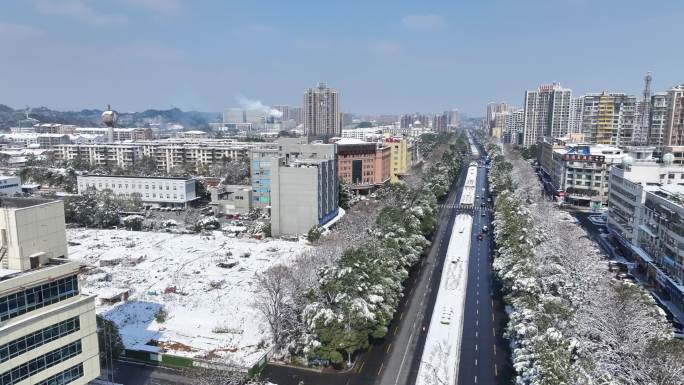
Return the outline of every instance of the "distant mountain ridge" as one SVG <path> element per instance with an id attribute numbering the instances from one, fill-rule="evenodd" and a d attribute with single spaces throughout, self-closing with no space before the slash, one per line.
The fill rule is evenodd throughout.
<path id="1" fill-rule="evenodd" d="M 208 123 L 221 121 L 221 114 L 208 112 L 184 111 L 177 108 L 166 110 L 149 109 L 142 112 L 119 112 L 118 125 L 124 127 L 145 127 L 151 124 L 179 124 L 188 129 L 208 130 Z M 104 110 L 92 109 L 86 109 L 79 111 L 59 111 L 50 109 L 46 107 L 31 108 L 29 117 L 37 120 L 41 123 L 51 123 L 70 124 L 87 127 L 101 126 L 101 115 Z M 24 109 L 14 109 L 6 105 L 0 104 L 0 130 L 7 130 L 11 127 L 23 126 L 27 125 Z"/>

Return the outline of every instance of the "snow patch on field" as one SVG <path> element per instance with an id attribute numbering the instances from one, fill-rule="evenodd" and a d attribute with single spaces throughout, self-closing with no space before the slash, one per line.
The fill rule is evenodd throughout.
<path id="1" fill-rule="evenodd" d="M 81 277 L 84 292 L 106 296 L 128 290 L 130 294 L 128 301 L 108 305 L 97 300 L 97 312 L 116 323 L 120 329 L 125 346 L 131 349 L 152 350 L 159 349 L 148 344 L 152 340 L 159 341 L 159 345 L 168 354 L 198 358 L 226 357 L 236 364 L 247 367 L 251 366 L 267 352 L 270 344 L 270 331 L 264 317 L 253 306 L 255 287 L 255 275 L 276 264 L 289 263 L 309 247 L 303 243 L 274 240 L 263 241 L 234 238 L 217 231 L 208 235 L 159 233 L 114 230 L 69 229 L 67 233 L 70 244 L 69 256 L 92 268 Z M 164 322 L 157 322 L 155 316 L 162 307 L 168 313 Z"/>

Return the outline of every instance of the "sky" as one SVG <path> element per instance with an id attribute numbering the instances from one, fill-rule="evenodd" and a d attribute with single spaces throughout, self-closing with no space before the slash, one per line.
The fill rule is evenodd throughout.
<path id="1" fill-rule="evenodd" d="M 502 101 L 521 106 L 525 89 L 535 89 L 539 84 L 557 82 L 579 94 L 604 90 L 640 94 L 645 73 L 652 70 L 654 90 L 663 90 L 684 82 L 684 56 L 681 23 L 684 18 L 684 0 L 637 1 L 633 0 L 476 0 L 412 1 L 392 0 L 298 1 L 216 0 L 3 0 L 0 15 L 0 103 L 17 108 L 41 106 L 65 110 L 104 107 L 109 104 L 121 112 L 172 108 L 218 112 L 246 98 L 273 104 L 301 105 L 303 91 L 322 80 L 341 92 L 342 111 L 371 114 L 442 111 L 455 108 L 471 116 L 483 116 L 487 101 Z"/>

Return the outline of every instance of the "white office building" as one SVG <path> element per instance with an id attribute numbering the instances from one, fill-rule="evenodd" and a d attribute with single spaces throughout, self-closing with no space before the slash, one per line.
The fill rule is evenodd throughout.
<path id="1" fill-rule="evenodd" d="M 16 194 L 21 193 L 21 178 L 18 176 L 0 176 L 0 196 L 6 196 L 11 197 Z"/>
<path id="2" fill-rule="evenodd" d="M 115 194 L 130 197 L 138 195 L 142 201 L 144 203 L 154 207 L 186 207 L 188 203 L 196 199 L 195 181 L 192 179 L 167 177 L 148 177 L 126 176 L 98 175 L 77 176 L 78 191 L 80 195 L 89 189 L 94 189 L 98 191 L 110 190 Z"/>
<path id="3" fill-rule="evenodd" d="M 12 198 L 0 198 L 0 350 L 0 385 L 57 384 L 84 385 L 97 378 L 100 373 L 98 340 L 96 332 L 95 297 L 83 294 L 80 290 L 78 277 L 80 265 L 67 259 L 67 247 L 63 203 L 58 201 Z"/>

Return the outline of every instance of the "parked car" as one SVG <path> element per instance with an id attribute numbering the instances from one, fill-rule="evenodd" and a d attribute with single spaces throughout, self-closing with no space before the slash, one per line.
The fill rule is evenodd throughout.
<path id="1" fill-rule="evenodd" d="M 477 236 L 477 240 L 479 241 L 483 240 L 483 236 L 482 234 L 478 234 Z"/>

